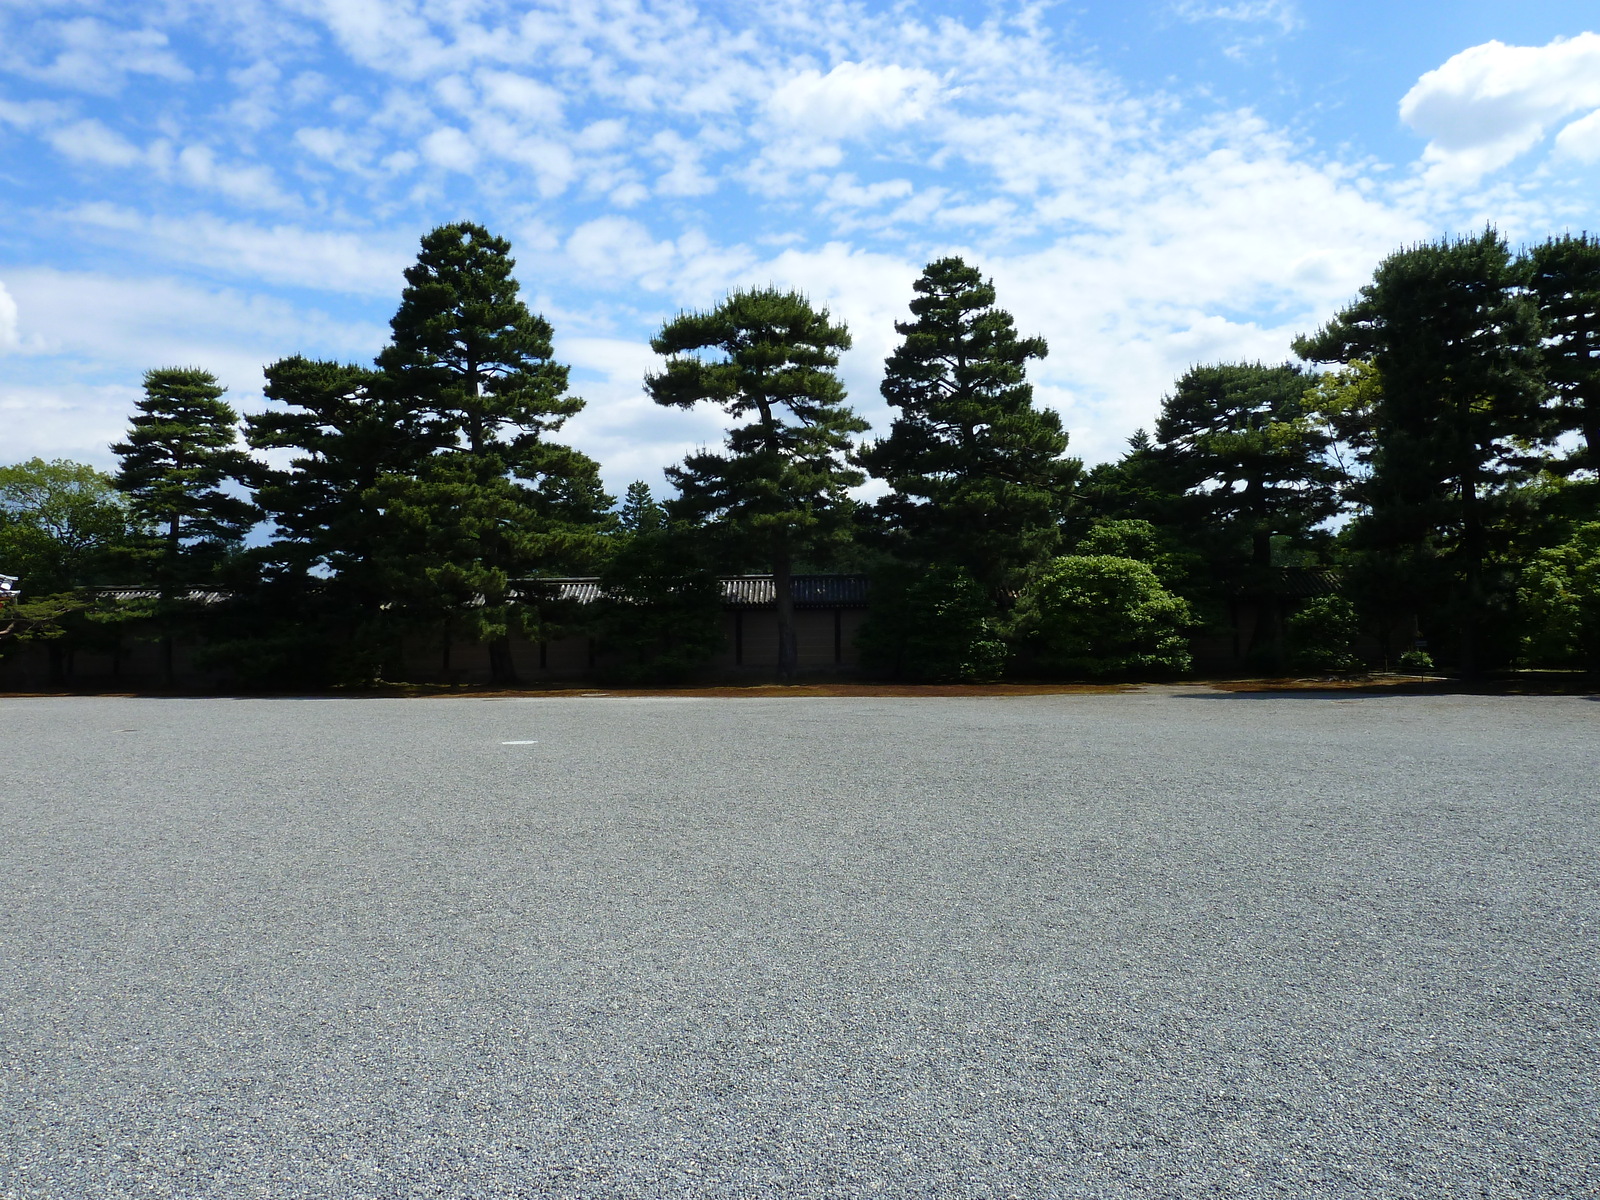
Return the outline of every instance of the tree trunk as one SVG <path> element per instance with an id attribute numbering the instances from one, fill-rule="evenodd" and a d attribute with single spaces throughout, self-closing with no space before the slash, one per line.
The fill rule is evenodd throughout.
<path id="1" fill-rule="evenodd" d="M 793 681 L 797 667 L 797 645 L 794 626 L 794 612 L 792 588 L 792 562 L 788 549 L 779 549 L 774 554 L 774 585 L 778 632 L 778 677 L 781 682 L 788 683 Z"/>
<path id="2" fill-rule="evenodd" d="M 1483 672 L 1479 634 L 1483 607 L 1482 562 L 1484 555 L 1484 541 L 1476 488 L 1476 473 L 1469 469 L 1464 475 L 1461 491 L 1463 507 L 1463 552 L 1465 560 L 1465 609 L 1460 626 L 1459 669 L 1464 679 L 1478 679 Z"/>
<path id="3" fill-rule="evenodd" d="M 1252 629 L 1248 654 L 1253 660 L 1265 652 L 1274 671 L 1282 671 L 1284 667 L 1282 611 L 1276 579 L 1272 571 L 1271 532 L 1256 532 L 1252 538 L 1251 573 L 1256 583 L 1256 618 Z"/>
<path id="4" fill-rule="evenodd" d="M 164 686 L 170 689 L 175 687 L 175 657 L 174 638 L 169 632 L 161 640 Z"/>
<path id="5" fill-rule="evenodd" d="M 511 650 L 509 635 L 502 635 L 491 640 L 487 647 L 492 681 L 497 684 L 514 684 L 518 681 Z"/>

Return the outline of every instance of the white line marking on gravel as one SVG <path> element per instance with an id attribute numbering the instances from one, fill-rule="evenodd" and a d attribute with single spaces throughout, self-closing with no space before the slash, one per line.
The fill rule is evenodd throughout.
<path id="1" fill-rule="evenodd" d="M 513 741 L 503 741 L 500 745 L 529 745 L 538 744 L 538 740 L 517 740 Z"/>

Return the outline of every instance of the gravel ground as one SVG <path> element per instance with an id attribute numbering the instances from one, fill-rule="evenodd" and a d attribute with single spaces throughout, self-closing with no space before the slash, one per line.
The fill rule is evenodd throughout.
<path id="1" fill-rule="evenodd" d="M 1567 1197 L 1600 1195 L 1596 934 L 1600 932 L 1600 705 L 1587 698 L 1240 696 L 1179 688 L 1131 694 L 958 699 L 0 700 L 0 1197 L 1108 1197 Z"/>

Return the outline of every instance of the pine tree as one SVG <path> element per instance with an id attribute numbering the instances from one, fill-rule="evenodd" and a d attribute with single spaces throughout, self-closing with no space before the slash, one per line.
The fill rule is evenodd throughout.
<path id="1" fill-rule="evenodd" d="M 853 508 L 846 492 L 865 478 L 845 464 L 850 435 L 868 428 L 845 404 L 845 389 L 835 372 L 839 352 L 851 346 L 848 331 L 797 293 L 767 288 L 734 292 L 710 312 L 682 314 L 667 322 L 651 344 L 657 353 L 670 356 L 662 373 L 647 375 L 644 386 L 658 404 L 688 408 L 704 400 L 720 404 L 732 418 L 753 418 L 728 432 L 725 455 L 702 450 L 667 473 L 681 495 L 668 506 L 678 517 L 722 522 L 747 551 L 767 559 L 774 574 L 779 634 L 779 675 L 792 679 L 797 659 L 791 578 L 796 557 L 821 550 L 844 535 Z M 703 355 L 706 350 L 720 351 L 720 359 Z"/>
<path id="2" fill-rule="evenodd" d="M 136 519 L 156 527 L 156 545 L 148 557 L 159 592 L 157 615 L 163 627 L 164 672 L 169 686 L 174 680 L 173 634 L 183 598 L 190 589 L 216 583 L 221 565 L 239 546 L 259 515 L 252 503 L 229 490 L 229 485 L 249 485 L 255 466 L 238 445 L 236 412 L 222 399 L 225 390 L 211 373 L 197 368 L 166 368 L 148 371 L 144 378 L 145 397 L 138 401 L 126 441 L 111 446 L 120 461 L 115 485 L 127 496 Z"/>
<path id="3" fill-rule="evenodd" d="M 1368 508 L 1354 532 L 1363 547 L 1391 559 L 1442 572 L 1451 597 L 1438 618 L 1452 627 L 1462 672 L 1475 675 L 1485 667 L 1484 640 L 1494 611 L 1514 582 L 1508 573 L 1497 589 L 1490 534 L 1511 486 L 1541 464 L 1534 449 L 1551 441 L 1559 424 L 1545 402 L 1541 319 L 1535 300 L 1522 289 L 1522 271 L 1497 233 L 1489 229 L 1479 237 L 1423 245 L 1395 253 L 1382 262 L 1357 301 L 1314 336 L 1295 342 L 1300 356 L 1323 362 L 1370 360 L 1383 384 L 1373 415 L 1371 478 L 1362 486 Z"/>
<path id="4" fill-rule="evenodd" d="M 1528 254 L 1529 284 L 1538 300 L 1546 326 L 1545 367 L 1547 381 L 1553 391 L 1561 429 L 1581 434 L 1584 444 L 1568 466 L 1600 472 L 1600 238 L 1586 235 L 1549 240 Z"/>
<path id="5" fill-rule="evenodd" d="M 238 545 L 258 517 L 254 505 L 227 490 L 227 484 L 249 479 L 254 465 L 238 445 L 238 415 L 222 398 L 225 390 L 210 372 L 192 368 L 168 368 L 148 371 L 144 379 L 145 396 L 137 402 L 126 441 L 112 446 L 120 462 L 115 485 L 127 495 L 136 517 L 157 527 L 162 549 L 156 565 L 157 579 L 166 593 L 177 587 L 207 582 L 220 556 Z"/>
<path id="6" fill-rule="evenodd" d="M 914 286 L 913 320 L 894 327 L 905 339 L 887 361 L 881 394 L 899 413 L 887 437 L 862 450 L 858 461 L 893 490 L 874 507 L 903 554 L 917 561 L 950 563 L 966 569 L 991 596 L 999 597 L 1017 584 L 1024 569 L 1053 555 L 1060 540 L 1060 528 L 1082 463 L 1063 456 L 1069 441 L 1056 412 L 1035 407 L 1025 364 L 1048 353 L 1043 338 L 1018 338 L 1011 315 L 995 307 L 995 288 L 978 270 L 956 257 L 930 263 Z"/>
<path id="7" fill-rule="evenodd" d="M 515 603 L 512 581 L 536 571 L 569 567 L 593 554 L 593 537 L 610 506 L 593 459 L 545 439 L 584 405 L 567 391 L 568 370 L 552 360 L 551 327 L 520 299 L 509 243 L 473 223 L 442 225 L 425 236 L 392 324 L 393 340 L 377 359 L 400 427 L 428 451 L 411 475 L 390 475 L 377 485 L 388 531 L 381 547 L 393 592 L 410 613 L 488 643 L 492 676 L 501 683 L 515 679 L 508 635 L 531 615 Z"/>
<path id="8" fill-rule="evenodd" d="M 630 534 L 648 534 L 661 530 L 666 524 L 666 511 L 656 502 L 648 485 L 642 481 L 635 481 L 628 486 L 618 513 L 618 523 L 622 532 Z"/>
<path id="9" fill-rule="evenodd" d="M 1328 456 L 1330 436 L 1308 407 L 1305 397 L 1312 381 L 1295 365 L 1221 364 L 1190 369 L 1164 400 L 1156 429 L 1157 449 L 1184 490 L 1183 516 L 1188 542 L 1207 553 L 1210 578 L 1254 596 L 1258 609 L 1250 650 L 1282 666 L 1282 614 L 1274 538 L 1304 544 L 1316 526 L 1338 511 L 1340 474 Z"/>

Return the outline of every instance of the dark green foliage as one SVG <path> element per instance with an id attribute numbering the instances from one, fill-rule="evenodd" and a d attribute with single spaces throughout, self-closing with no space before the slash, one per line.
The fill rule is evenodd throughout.
<path id="1" fill-rule="evenodd" d="M 1528 282 L 1540 306 L 1545 325 L 1544 364 L 1546 379 L 1556 399 L 1555 412 L 1562 429 L 1582 434 L 1584 445 L 1568 466 L 1600 471 L 1600 239 L 1588 234 L 1549 240 L 1528 253 Z"/>
<path id="2" fill-rule="evenodd" d="M 1536 667 L 1579 668 L 1600 673 L 1600 523 L 1579 525 L 1565 543 L 1538 553 L 1522 570 L 1518 598 L 1525 629 L 1521 649 L 1522 661 Z"/>
<path id="3" fill-rule="evenodd" d="M 241 554 L 243 539 L 261 515 L 252 503 L 236 493 L 255 483 L 257 466 L 238 445 L 237 414 L 222 398 L 225 390 L 211 373 L 197 368 L 167 368 L 146 372 L 144 396 L 137 404 L 126 441 L 112 446 L 121 463 L 115 480 L 139 522 L 155 529 L 137 555 L 159 595 L 153 603 L 124 606 L 118 610 L 125 623 L 161 637 L 167 685 L 174 683 L 174 640 L 181 632 L 201 636 L 221 617 L 221 609 L 192 600 L 194 591 L 235 590 L 252 586 L 247 561 Z"/>
<path id="4" fill-rule="evenodd" d="M 645 388 L 658 404 L 688 408 L 704 400 L 720 405 L 734 419 L 751 418 L 729 430 L 724 453 L 700 451 L 666 473 L 680 494 L 668 507 L 675 517 L 695 523 L 718 522 L 739 553 L 771 565 L 776 581 L 780 678 L 793 678 L 796 658 L 791 578 L 795 560 L 802 555 L 824 557 L 848 535 L 853 506 L 846 491 L 864 480 L 843 461 L 850 437 L 868 426 L 845 405 L 845 388 L 835 372 L 839 353 L 851 345 L 848 331 L 797 293 L 768 288 L 733 292 L 710 312 L 679 314 L 651 341 L 656 353 L 669 356 L 663 371 L 646 377 Z"/>
<path id="5" fill-rule="evenodd" d="M 722 586 L 710 558 L 704 536 L 690 527 L 661 525 L 620 538 L 621 545 L 599 574 L 601 594 L 589 617 L 600 648 L 602 673 L 623 684 L 676 684 L 693 679 L 722 647 Z"/>
<path id="6" fill-rule="evenodd" d="M 286 468 L 259 470 L 256 503 L 274 526 L 271 544 L 255 553 L 264 566 L 261 586 L 234 606 L 228 628 L 216 631 L 205 658 L 251 686 L 281 687 L 371 683 L 398 654 L 382 564 L 393 531 L 379 497 L 379 482 L 413 472 L 429 450 L 403 425 L 404 409 L 388 391 L 382 373 L 369 368 L 295 356 L 267 366 L 265 398 L 281 407 L 246 418 L 246 439 L 254 450 L 290 452 Z"/>
<path id="7" fill-rule="evenodd" d="M 385 475 L 409 472 L 418 464 L 424 450 L 397 423 L 404 414 L 385 394 L 383 374 L 368 368 L 295 356 L 266 366 L 265 399 L 284 407 L 246 418 L 246 439 L 253 449 L 290 451 L 291 457 L 285 470 L 261 470 L 255 501 L 274 526 L 271 558 L 279 568 L 301 574 L 318 571 L 348 582 L 368 571 L 375 542 L 380 537 L 382 517 L 372 491 Z"/>
<path id="8" fill-rule="evenodd" d="M 1383 385 L 1373 416 L 1371 475 L 1360 488 L 1365 509 L 1351 535 L 1356 548 L 1423 571 L 1408 588 L 1424 604 L 1424 618 L 1453 644 L 1463 672 L 1477 674 L 1495 657 L 1494 639 L 1510 629 L 1509 608 L 1514 576 L 1504 561 L 1504 546 L 1493 536 L 1514 486 L 1540 464 L 1532 450 L 1553 438 L 1559 424 L 1544 403 L 1542 324 L 1535 301 L 1520 288 L 1522 270 L 1492 229 L 1477 238 L 1418 246 L 1387 257 L 1356 301 L 1314 337 L 1297 341 L 1296 352 L 1317 361 L 1371 362 Z"/>
<path id="9" fill-rule="evenodd" d="M 1184 489 L 1189 516 L 1197 528 L 1228 544 L 1219 561 L 1237 578 L 1271 568 L 1273 537 L 1301 538 L 1338 510 L 1338 472 L 1326 458 L 1331 439 L 1310 411 L 1306 394 L 1313 381 L 1294 365 L 1222 364 L 1195 368 L 1184 375 L 1164 402 L 1156 433 L 1159 451 Z"/>
<path id="10" fill-rule="evenodd" d="M 995 307 L 994 285 L 958 257 L 931 262 L 914 285 L 913 320 L 894 326 L 904 340 L 887 361 L 881 393 L 898 414 L 888 436 L 862 449 L 857 460 L 893 490 L 873 507 L 896 553 L 913 561 L 961 565 L 993 598 L 1002 598 L 1028 567 L 1053 555 L 1081 463 L 1063 456 L 1069 441 L 1056 412 L 1035 407 L 1025 364 L 1048 353 L 1043 338 L 1018 338 L 1011 315 Z"/>
<path id="11" fill-rule="evenodd" d="M 1188 603 L 1166 591 L 1149 565 L 1128 558 L 1067 556 L 1053 560 L 1031 579 L 1019 598 L 1012 623 L 1013 637 L 1036 669 L 1051 674 L 1089 678 L 1162 676 L 1187 671 L 1190 664 L 1186 633 L 1194 622 Z"/>
<path id="12" fill-rule="evenodd" d="M 635 481 L 628 486 L 618 513 L 618 525 L 624 533 L 652 533 L 664 528 L 667 523 L 666 511 L 655 500 L 648 485 L 642 481 Z"/>
<path id="13" fill-rule="evenodd" d="M 894 562 L 882 567 L 871 577 L 871 607 L 859 638 L 863 666 L 878 675 L 915 682 L 988 681 L 999 677 L 1004 668 L 1008 651 L 992 617 L 993 601 L 962 566 L 944 564 L 925 568 Z"/>
<path id="14" fill-rule="evenodd" d="M 1289 617 L 1287 624 L 1292 666 L 1295 670 L 1322 674 L 1351 672 L 1361 665 L 1355 653 L 1355 643 L 1359 633 L 1359 619 L 1354 605 L 1341 596 L 1321 596 L 1308 601 Z"/>
<path id="15" fill-rule="evenodd" d="M 508 243 L 472 223 L 441 226 L 426 235 L 391 326 L 394 339 L 378 358 L 385 401 L 400 428 L 423 450 L 410 470 L 382 475 L 371 491 L 384 518 L 375 560 L 400 617 L 488 644 L 492 674 L 498 683 L 515 679 L 508 641 L 513 629 L 529 630 L 538 616 L 514 603 L 513 580 L 526 575 L 575 569 L 593 561 L 611 500 L 603 493 L 596 464 L 581 453 L 544 438 L 583 406 L 581 400 L 566 393 L 567 369 L 551 360 L 551 327 L 520 300 Z"/>
<path id="16" fill-rule="evenodd" d="M 128 498 L 136 518 L 155 527 L 159 541 L 151 553 L 153 575 L 165 596 L 177 589 L 214 583 L 220 564 L 237 549 L 259 514 L 250 502 L 234 494 L 228 486 L 251 483 L 255 466 L 238 445 L 236 412 L 221 399 L 225 390 L 209 372 L 195 368 L 167 368 L 146 372 L 144 397 L 138 401 L 126 440 L 111 447 L 121 463 L 114 483 Z"/>

